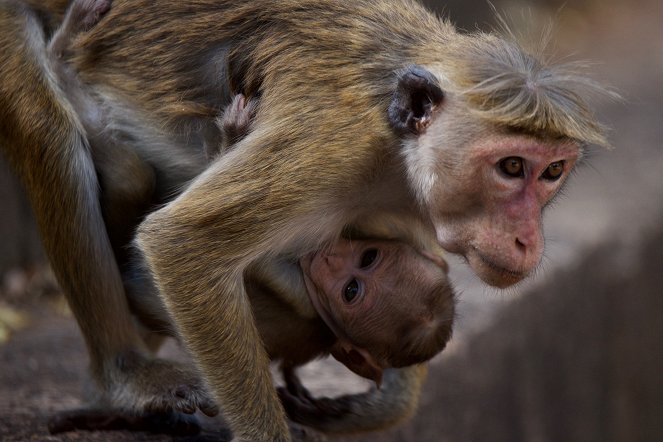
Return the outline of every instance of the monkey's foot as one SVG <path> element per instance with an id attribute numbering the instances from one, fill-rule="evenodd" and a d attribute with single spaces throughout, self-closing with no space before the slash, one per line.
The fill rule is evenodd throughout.
<path id="1" fill-rule="evenodd" d="M 152 413 L 140 415 L 127 413 L 119 410 L 90 408 L 65 411 L 57 414 L 50 419 L 48 423 L 49 432 L 53 434 L 78 430 L 97 431 L 123 430 L 136 431 L 145 431 L 155 433 L 162 433 L 180 436 L 191 436 L 199 433 L 201 428 L 196 417 L 173 412 L 169 413 Z"/>
<path id="2" fill-rule="evenodd" d="M 134 352 L 124 354 L 116 359 L 114 370 L 110 375 L 111 387 L 103 393 L 99 401 L 103 408 L 133 410 L 138 414 L 179 412 L 187 414 L 192 414 L 199 410 L 209 416 L 215 416 L 220 410 L 197 372 L 191 367 L 178 363 L 161 359 L 153 359 Z"/>

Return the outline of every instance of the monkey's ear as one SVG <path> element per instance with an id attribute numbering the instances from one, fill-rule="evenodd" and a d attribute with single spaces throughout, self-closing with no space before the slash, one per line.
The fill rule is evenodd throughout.
<path id="1" fill-rule="evenodd" d="M 383 369 L 377 361 L 369 352 L 362 348 L 358 347 L 344 339 L 338 339 L 331 349 L 332 356 L 356 374 L 363 377 L 374 381 L 379 388 L 381 384 L 383 373 Z"/>
<path id="2" fill-rule="evenodd" d="M 412 65 L 400 73 L 397 86 L 388 109 L 388 117 L 391 127 L 400 135 L 412 134 L 418 135 L 424 132 L 426 128 L 430 124 L 434 108 L 441 103 L 444 97 L 444 93 L 434 75 L 426 69 L 417 65 Z"/>

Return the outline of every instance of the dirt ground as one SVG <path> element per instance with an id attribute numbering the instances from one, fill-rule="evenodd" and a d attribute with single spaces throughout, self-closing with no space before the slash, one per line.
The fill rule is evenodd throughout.
<path id="1" fill-rule="evenodd" d="M 637 2 L 583 2 L 583 9 L 576 10 L 570 3 L 561 14 L 557 38 L 560 53 L 576 52 L 576 58 L 595 60 L 596 64 L 592 70 L 597 78 L 614 86 L 625 98 L 624 103 L 602 102 L 600 109 L 601 118 L 612 128 L 611 140 L 616 147 L 614 151 L 591 150 L 589 160 L 574 178 L 564 196 L 546 216 L 547 251 L 542 270 L 529 284 L 504 292 L 487 289 L 459 262 L 452 262 L 452 278 L 461 293 L 459 326 L 450 348 L 435 360 L 423 400 L 425 408 L 411 424 L 393 432 L 350 440 L 451 440 L 582 440 L 621 440 L 613 437 L 582 437 L 582 433 L 537 433 L 533 428 L 513 436 L 508 427 L 513 416 L 501 415 L 493 437 L 456 431 L 450 427 L 477 422 L 472 417 L 473 402 L 487 399 L 476 394 L 481 388 L 466 380 L 467 394 L 456 395 L 444 382 L 458 378 L 457 372 L 471 372 L 467 354 L 478 351 L 505 352 L 497 358 L 505 356 L 507 344 L 491 341 L 489 351 L 482 342 L 494 327 L 505 328 L 505 314 L 509 323 L 519 322 L 513 306 L 536 293 L 554 290 L 558 270 L 581 265 L 588 251 L 609 239 L 624 257 L 624 268 L 610 266 L 610 272 L 628 272 L 627 262 L 631 247 L 644 230 L 661 223 L 663 204 L 663 45 L 663 5 L 653 0 Z M 47 429 L 47 419 L 55 412 L 81 406 L 87 359 L 80 334 L 56 290 L 40 269 L 34 276 L 19 270 L 4 276 L 0 294 L 0 441 L 36 441 L 223 440 L 229 438 L 216 421 L 205 420 L 203 432 L 194 439 L 118 431 L 93 433 L 81 431 L 50 436 Z M 366 388 L 366 384 L 344 373 L 338 365 L 324 362 L 308 367 L 303 377 L 315 393 L 330 395 Z M 438 399 L 440 394 L 451 395 L 465 407 L 456 424 L 444 419 L 446 400 Z M 508 352 L 510 358 L 524 360 L 535 350 L 525 346 Z M 511 402 L 493 391 L 491 405 L 498 408 Z M 663 287 L 650 285 L 642 289 L 663 296 Z M 182 356 L 171 344 L 165 351 L 168 355 Z M 528 423 L 534 427 L 540 422 L 533 416 Z M 538 438 L 527 438 L 526 434 L 546 434 Z M 620 406 L 619 398 L 609 397 L 616 405 Z M 656 440 L 637 438 L 623 440 Z M 657 267 L 663 271 L 663 261 Z M 637 371 L 628 376 L 638 377 Z"/>
<path id="2" fill-rule="evenodd" d="M 0 398 L 0 440 L 5 441 L 142 441 L 157 441 L 174 440 L 169 436 L 161 436 L 143 432 L 114 431 L 108 432 L 74 432 L 51 436 L 47 427 L 48 419 L 54 412 L 78 408 L 82 405 L 83 387 L 86 381 L 87 356 L 81 335 L 72 317 L 62 312 L 59 296 L 41 300 L 39 305 L 24 305 L 19 310 L 28 322 L 26 327 L 15 333 L 4 345 L 0 345 Z M 214 427 L 222 424 L 207 419 L 207 426 L 197 438 L 175 438 L 175 440 L 228 440 L 228 433 Z M 174 354 L 174 345 L 166 350 Z"/>

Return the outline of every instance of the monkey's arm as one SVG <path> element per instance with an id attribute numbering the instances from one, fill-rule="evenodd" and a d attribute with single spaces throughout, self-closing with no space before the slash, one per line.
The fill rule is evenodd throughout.
<path id="1" fill-rule="evenodd" d="M 439 254 L 443 253 L 436 240 L 432 226 L 424 224 L 421 216 L 417 216 L 417 208 L 413 206 L 404 210 L 400 207 L 398 210 L 373 212 L 360 215 L 346 226 L 343 231 L 343 236 L 352 239 L 388 239 L 406 242 L 421 251 L 425 250 Z"/>
<path id="2" fill-rule="evenodd" d="M 137 240 L 149 266 L 166 305 L 184 341 L 206 377 L 223 409 L 236 438 L 242 441 L 289 441 L 289 432 L 283 410 L 277 398 L 268 368 L 269 362 L 254 323 L 250 303 L 246 295 L 242 278 L 243 262 L 248 259 L 235 245 L 243 242 L 226 237 L 224 230 L 233 230 L 228 226 L 217 226 L 213 229 L 207 228 L 185 214 L 199 206 L 194 202 L 204 196 L 195 192 L 195 183 L 193 188 L 165 208 L 149 216 L 139 229 Z M 201 262 L 209 261 L 215 264 L 201 272 Z M 229 207 L 226 213 L 237 212 L 238 208 Z M 201 257 L 203 251 L 212 252 Z M 214 246 L 205 245 L 210 240 Z"/>
<path id="3" fill-rule="evenodd" d="M 345 395 L 335 398 L 313 398 L 293 372 L 284 371 L 284 378 L 286 382 L 286 388 L 279 388 L 279 394 L 289 417 L 296 422 L 327 433 L 352 433 L 384 429 L 394 425 L 408 418 L 416 411 L 422 386 L 427 372 L 427 365 L 423 364 L 399 369 L 387 369 L 384 373 L 383 383 L 379 389 L 374 387 L 365 393 Z"/>
<path id="4" fill-rule="evenodd" d="M 137 241 L 167 308 L 187 346 L 212 387 L 237 438 L 241 440 L 279 441 L 289 439 L 285 414 L 276 393 L 269 370 L 269 360 L 258 333 L 243 280 L 245 270 L 259 259 L 292 251 L 294 255 L 301 255 L 317 248 L 323 241 L 339 234 L 346 213 L 333 188 L 343 195 L 353 183 L 338 183 L 339 174 L 320 166 L 318 161 L 294 161 L 290 152 L 285 151 L 275 154 L 273 149 L 283 143 L 270 132 L 256 130 L 240 141 L 236 147 L 215 162 L 176 199 L 160 210 L 148 216 L 138 229 Z M 348 157 L 343 151 L 329 151 L 330 162 L 348 163 Z M 368 160 L 359 152 L 348 167 L 365 168 Z"/>

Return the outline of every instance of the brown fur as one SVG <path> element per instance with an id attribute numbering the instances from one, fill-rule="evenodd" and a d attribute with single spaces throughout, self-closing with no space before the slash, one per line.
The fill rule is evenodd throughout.
<path id="1" fill-rule="evenodd" d="M 409 0 L 340 2 L 329 0 L 155 2 L 118 0 L 96 28 L 77 39 L 71 61 L 117 131 L 135 144 L 139 155 L 158 171 L 170 170 L 176 162 L 193 164 L 221 137 L 215 120 L 234 92 L 261 96 L 252 132 L 193 181 L 179 197 L 148 217 L 139 229 L 138 244 L 176 326 L 225 411 L 236 437 L 241 440 L 288 440 L 288 428 L 267 369 L 268 361 L 244 286 L 244 271 L 256 260 L 280 255 L 298 257 L 337 239 L 344 227 L 374 217 L 393 224 L 390 235 L 417 244 L 420 230 L 410 228 L 409 220 L 423 226 L 423 231 L 450 229 L 448 249 L 464 254 L 484 280 L 503 287 L 521 279 L 533 268 L 541 254 L 539 211 L 558 189 L 556 183 L 521 219 L 517 210 L 506 216 L 499 199 L 485 197 L 492 189 L 475 180 L 482 155 L 510 156 L 513 143 L 547 164 L 563 157 L 572 167 L 578 144 L 604 140 L 577 85 L 582 83 L 537 67 L 517 47 L 494 36 L 456 34 L 453 27 Z M 86 337 L 94 360 L 107 365 L 109 356 L 135 346 L 135 339 L 118 331 L 118 318 L 128 318 L 120 278 L 110 254 L 94 193 L 95 179 L 63 178 L 59 171 L 80 172 L 67 166 L 88 153 L 76 118 L 33 60 L 13 44 L 26 38 L 16 30 L 35 28 L 11 8 L 3 8 L 1 19 L 10 31 L 2 35 L 2 83 L 13 72 L 32 73 L 29 89 L 19 82 L 1 91 L 0 131 L 13 161 L 31 190 L 51 257 Z M 443 88 L 444 100 L 434 102 L 409 137 L 393 131 L 386 109 L 411 65 L 421 65 L 433 75 L 427 86 Z M 34 102 L 62 121 L 55 134 L 35 132 Z M 46 170 L 29 145 L 52 139 L 58 168 Z M 410 411 L 420 378 L 397 372 L 399 392 Z M 106 303 L 115 308 L 112 326 L 100 336 L 94 329 L 107 318 L 85 317 L 107 311 Z M 90 239 L 65 252 L 60 246 L 82 225 Z M 68 186 L 79 187 L 86 197 L 54 209 L 47 202 L 72 199 Z M 88 299 L 82 290 L 106 294 L 91 312 L 80 306 Z M 97 260 L 81 274 L 70 263 Z M 103 247 L 100 260 L 87 244 Z M 30 51 L 39 51 L 39 41 L 33 41 Z"/>
<path id="2" fill-rule="evenodd" d="M 98 110 L 94 102 L 69 66 L 60 60 L 71 52 L 72 41 L 97 22 L 109 5 L 104 1 L 75 1 L 48 46 L 49 60 L 59 85 L 76 110 L 88 135 L 92 157 L 101 185 L 100 203 L 104 219 L 117 260 L 123 270 L 127 271 L 130 264 L 126 246 L 136 221 L 148 208 L 153 199 L 155 177 L 149 164 L 107 130 L 108 118 L 102 105 Z M 348 335 L 369 343 L 379 357 L 395 366 L 403 366 L 428 359 L 442 348 L 449 338 L 453 313 L 453 300 L 446 279 L 431 281 L 411 283 L 410 274 L 416 274 L 417 260 L 424 261 L 421 257 L 402 256 L 400 265 L 409 264 L 412 257 L 415 267 L 404 267 L 405 274 L 395 265 L 390 277 L 395 282 L 380 285 L 396 291 L 395 295 L 404 301 L 395 316 L 376 310 L 378 318 L 384 319 L 391 326 L 408 318 L 405 313 L 412 305 L 433 308 L 441 301 L 440 312 L 445 318 L 438 323 L 440 333 L 429 330 L 423 336 L 413 331 L 422 329 L 415 323 L 393 327 L 394 333 L 386 333 L 374 327 L 366 327 L 366 321 L 354 321 L 358 326 L 342 325 Z M 249 275 L 251 302 L 263 342 L 272 359 L 282 359 L 285 366 L 293 367 L 328 353 L 335 339 L 317 316 L 303 317 L 288 304 L 292 299 L 301 304 L 303 286 L 290 282 L 278 290 L 297 294 L 284 300 L 282 294 L 270 292 L 265 286 L 256 285 L 257 280 Z M 168 396 L 143 397 L 139 390 L 151 388 L 151 370 L 162 370 L 159 382 L 165 383 L 164 394 L 172 381 L 197 386 L 197 380 L 176 366 L 170 366 L 164 362 L 142 362 L 139 351 L 117 356 L 122 367 L 131 371 L 133 377 L 126 380 L 126 388 L 111 392 L 103 399 L 107 405 L 130 404 L 134 407 L 157 410 L 171 406 Z M 390 404 L 389 410 L 373 410 L 369 404 L 356 405 L 373 415 L 382 417 L 374 422 L 357 419 L 355 411 L 351 420 L 337 413 L 321 418 L 321 411 L 290 407 L 290 411 L 306 424 L 315 425 L 324 420 L 327 431 L 355 431 L 376 428 L 386 422 L 399 420 L 413 409 L 412 394 L 407 392 L 402 399 Z M 160 303 L 151 298 L 155 292 L 149 285 L 131 279 L 124 282 L 131 309 L 149 329 L 159 333 L 173 334 L 172 326 Z M 225 112 L 221 126 L 224 150 L 248 132 L 253 106 L 250 102 L 245 119 L 232 104 Z M 410 391 L 409 369 L 403 371 L 403 382 L 389 382 L 399 390 Z M 432 293 L 421 299 L 431 299 L 425 306 L 418 301 L 418 294 L 424 286 Z M 198 405 L 210 412 L 215 409 L 204 396 Z M 361 396 L 361 400 L 383 396 L 384 390 Z M 150 334 L 146 342 L 153 351 L 154 334 Z M 188 400 L 179 401 L 183 410 L 192 407 Z M 281 267 L 283 271 L 293 273 L 292 269 Z M 67 413 L 67 421 L 71 421 L 72 413 Z M 415 296 L 408 301 L 404 294 Z M 173 373 L 162 372 L 170 367 Z M 82 417 L 89 413 L 82 409 Z M 409 333 L 401 333 L 404 327 Z"/>
<path id="3" fill-rule="evenodd" d="M 90 351 L 93 370 L 101 379 L 110 362 L 104 355 L 121 352 L 136 345 L 139 340 L 131 321 L 118 269 L 108 240 L 98 232 L 105 232 L 96 190 L 97 178 L 80 122 L 70 105 L 50 76 L 43 35 L 36 17 L 20 5 L 4 4 L 0 7 L 0 19 L 4 30 L 0 38 L 2 74 L 0 85 L 0 141 L 5 153 L 26 184 L 44 240 L 46 251 L 52 256 L 58 256 L 58 265 L 54 269 L 63 288 L 70 296 L 70 306 L 78 319 Z M 90 293 L 104 300 L 104 310 L 89 307 Z M 95 333 L 95 327 L 102 327 L 104 333 Z M 79 266 L 79 262 L 87 262 L 86 266 Z"/>
<path id="4" fill-rule="evenodd" d="M 605 135 L 605 128 L 598 123 L 585 101 L 587 95 L 608 93 L 604 88 L 583 75 L 581 65 L 572 63 L 554 66 L 547 66 L 533 55 L 525 52 L 513 41 L 488 34 L 471 35 L 471 42 L 459 46 L 455 59 L 459 61 L 459 68 L 453 72 L 452 82 L 455 92 L 459 93 L 470 105 L 470 109 L 483 119 L 537 135 L 555 136 L 572 138 L 587 144 L 608 145 Z"/>
<path id="5" fill-rule="evenodd" d="M 384 361 L 391 367 L 403 367 L 427 361 L 440 351 L 450 338 L 455 308 L 455 299 L 446 274 L 447 264 L 442 260 L 440 251 L 428 251 L 436 256 L 437 263 L 406 244 L 400 244 L 388 239 L 357 239 L 357 226 L 348 226 L 344 233 L 345 238 L 328 246 L 330 250 L 316 251 L 316 257 L 329 252 L 344 269 L 351 268 L 353 277 L 360 273 L 365 301 L 351 309 L 339 308 L 334 303 L 330 310 L 342 336 L 361 349 L 365 349 L 378 361 Z M 298 313 L 308 317 L 300 300 L 316 295 L 307 289 L 299 277 L 299 267 L 285 263 L 262 262 L 246 275 L 248 283 L 257 277 L 275 292 L 272 296 L 293 304 Z M 238 142 L 250 133 L 258 100 L 248 100 L 241 94 L 235 96 L 219 121 L 223 142 L 219 149 L 226 153 Z M 357 255 L 368 249 L 373 249 L 380 258 L 377 265 L 365 270 L 357 268 Z M 310 275 L 310 269 L 302 269 L 310 278 L 322 283 L 339 281 L 344 287 L 347 283 L 345 269 L 334 275 Z M 284 358 L 286 366 L 298 365 L 312 358 L 301 360 L 297 363 L 281 352 L 270 351 L 269 334 L 260 332 L 271 358 Z M 394 234 L 387 225 L 377 226 L 384 220 L 378 219 L 372 222 L 371 233 Z M 303 340 L 290 336 L 282 340 L 298 347 L 307 345 Z M 248 292 L 254 307 L 261 302 L 249 287 Z M 326 291 L 322 295 L 326 300 L 337 297 L 336 293 Z M 435 239 L 428 236 L 426 248 L 434 248 Z M 257 316 L 256 323 L 262 329 L 262 321 Z"/>

